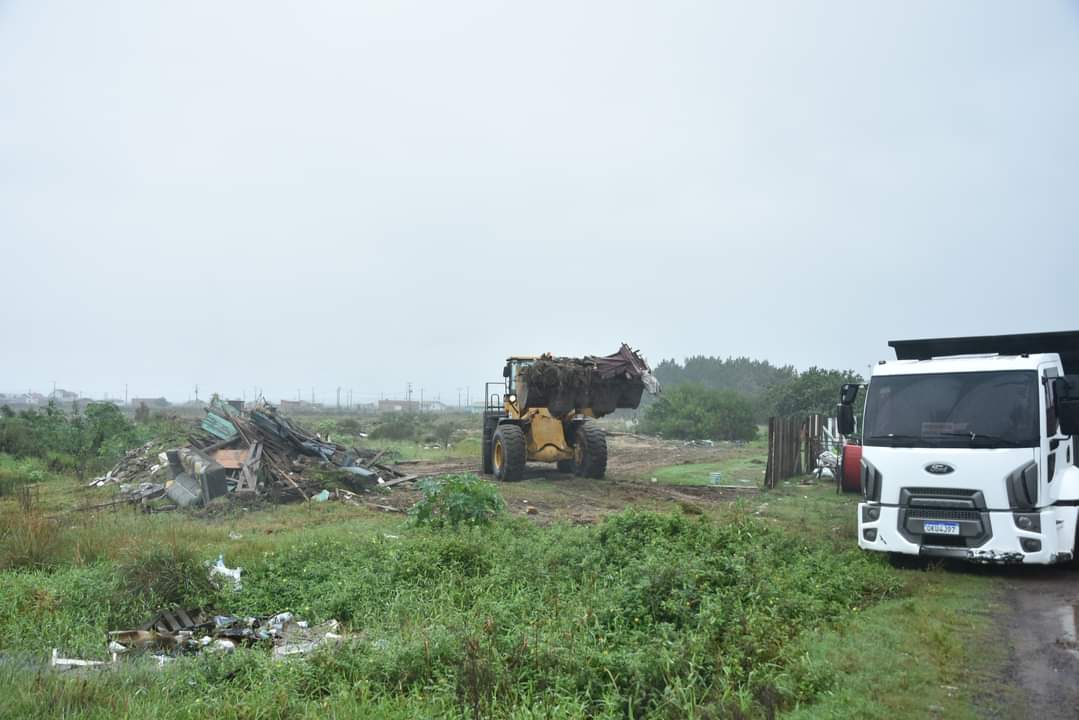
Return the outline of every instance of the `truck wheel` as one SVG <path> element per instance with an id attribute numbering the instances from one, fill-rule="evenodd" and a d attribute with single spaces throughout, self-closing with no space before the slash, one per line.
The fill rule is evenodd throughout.
<path id="1" fill-rule="evenodd" d="M 586 420 L 577 428 L 575 454 L 575 471 L 577 475 L 589 478 L 600 479 L 604 477 L 607 461 L 607 450 L 606 435 L 600 426 L 592 420 Z"/>
<path id="2" fill-rule="evenodd" d="M 561 460 L 557 461 L 557 468 L 560 473 L 574 474 L 576 471 L 576 462 L 572 459 L 567 460 Z"/>
<path id="3" fill-rule="evenodd" d="M 508 424 L 502 424 L 496 429 L 493 436 L 492 459 L 493 471 L 496 478 L 501 481 L 517 481 L 522 478 L 526 459 L 526 451 L 524 433 L 519 426 Z"/>
<path id="4" fill-rule="evenodd" d="M 481 448 L 482 458 L 482 472 L 485 474 L 493 474 L 493 468 L 492 450 L 493 442 L 493 436 L 497 423 L 497 418 L 492 418 L 484 420 Z"/>

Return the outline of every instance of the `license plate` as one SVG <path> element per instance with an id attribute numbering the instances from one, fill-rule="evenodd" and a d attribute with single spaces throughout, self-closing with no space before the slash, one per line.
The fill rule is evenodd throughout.
<path id="1" fill-rule="evenodd" d="M 931 534 L 956 535 L 960 535 L 960 525 L 956 522 L 925 522 L 923 528 L 924 533 Z"/>

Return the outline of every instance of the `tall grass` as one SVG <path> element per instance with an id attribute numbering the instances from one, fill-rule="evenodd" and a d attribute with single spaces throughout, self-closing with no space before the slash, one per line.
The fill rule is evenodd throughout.
<path id="1" fill-rule="evenodd" d="M 95 692 L 84 698 L 83 713 L 105 717 L 190 717 L 211 698 L 215 717 L 315 717 L 332 711 L 346 717 L 765 717 L 782 708 L 814 701 L 835 681 L 826 668 L 806 664 L 798 638 L 899 592 L 898 576 L 874 559 L 778 531 L 746 515 L 725 522 L 629 511 L 594 527 L 536 527 L 524 521 L 502 521 L 485 528 L 450 530 L 403 527 L 386 534 L 348 524 L 315 528 L 244 556 L 244 592 L 207 597 L 198 587 L 173 593 L 153 584 L 159 574 L 197 575 L 205 558 L 167 549 L 144 553 L 140 564 L 96 563 L 6 574 L 0 584 L 0 650 L 45 653 L 54 645 L 67 652 L 103 653 L 104 632 L 134 622 L 160 602 L 213 602 L 233 613 L 262 614 L 289 609 L 314 622 L 333 617 L 344 622 L 352 641 L 298 663 L 272 663 L 260 649 L 193 661 L 154 675 L 139 675 L 138 665 L 101 681 L 114 687 L 143 687 L 116 709 Z M 35 708 L 25 688 L 29 678 L 0 672 L 0 688 L 19 708 Z M 68 680 L 42 680 L 45 693 L 63 698 Z"/>

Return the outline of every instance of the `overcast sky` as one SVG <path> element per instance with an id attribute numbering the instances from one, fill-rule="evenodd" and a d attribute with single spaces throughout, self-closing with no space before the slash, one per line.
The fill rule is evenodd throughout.
<path id="1" fill-rule="evenodd" d="M 332 403 L 336 386 L 353 390 L 356 401 L 402 394 L 407 383 L 455 404 L 458 390 L 498 378 L 507 354 L 607 354 L 627 340 L 653 361 L 696 355 L 746 355 L 784 364 L 858 368 L 889 355 L 891 338 L 1079 328 L 1079 4 L 1065 0 L 914 2 L 557 2 L 413 1 L 191 2 L 0 0 L 0 392 L 63 387 L 96 396 L 159 395 L 186 401 L 198 383 L 202 393 L 317 397 Z"/>

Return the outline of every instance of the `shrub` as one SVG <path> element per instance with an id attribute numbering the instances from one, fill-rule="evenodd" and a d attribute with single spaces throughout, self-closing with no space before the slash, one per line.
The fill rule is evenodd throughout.
<path id="1" fill-rule="evenodd" d="M 674 438 L 691 439 L 751 440 L 756 438 L 757 432 L 752 402 L 734 391 L 709 389 L 699 385 L 679 385 L 666 393 L 646 410 L 643 420 L 645 430 Z"/>
<path id="2" fill-rule="evenodd" d="M 406 440 L 414 440 L 419 430 L 420 422 L 416 415 L 409 413 L 389 413 L 381 416 L 378 426 L 369 434 L 372 439 Z"/>
<path id="3" fill-rule="evenodd" d="M 158 544 L 137 550 L 121 563 L 119 570 L 126 592 L 133 596 L 145 599 L 155 605 L 166 606 L 199 607 L 209 605 L 216 595 L 216 590 L 209 578 L 207 567 L 191 549 L 174 544 Z"/>
<path id="4" fill-rule="evenodd" d="M 442 527 L 448 524 L 455 529 L 462 523 L 469 526 L 487 525 L 504 510 L 504 502 L 494 485 L 470 474 L 458 474 L 436 479 L 423 480 L 418 484 L 425 497 L 412 508 L 411 514 L 416 524 Z"/>

